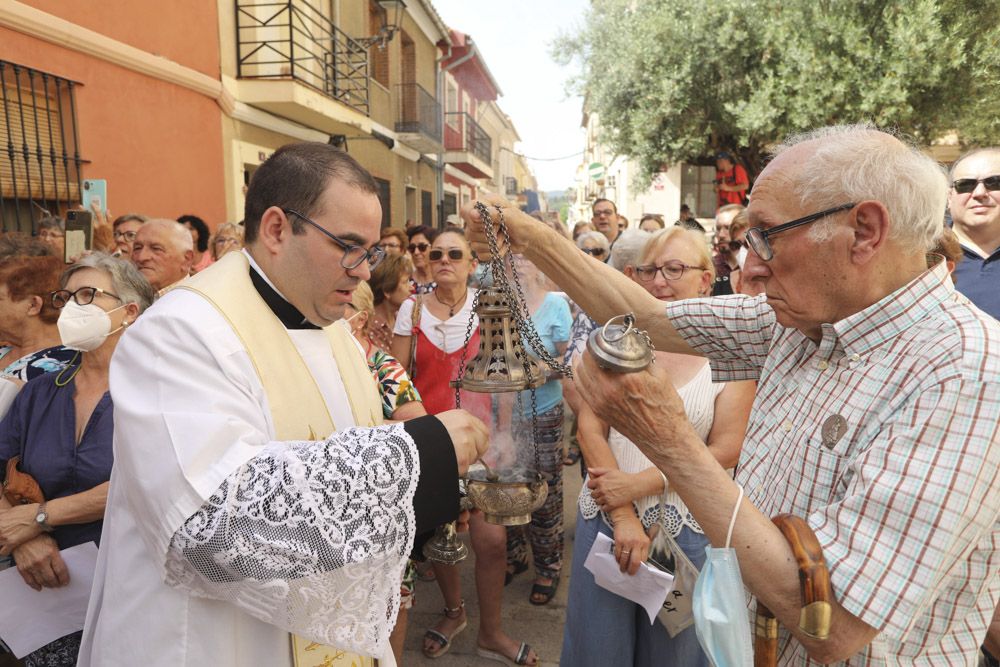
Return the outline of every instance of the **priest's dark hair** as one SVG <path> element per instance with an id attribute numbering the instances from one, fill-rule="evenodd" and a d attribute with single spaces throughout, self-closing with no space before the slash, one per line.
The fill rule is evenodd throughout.
<path id="1" fill-rule="evenodd" d="M 256 240 L 262 216 L 269 207 L 276 206 L 284 210 L 294 210 L 308 217 L 314 217 L 319 199 L 332 180 L 336 179 L 355 187 L 366 193 L 378 194 L 377 184 L 367 170 L 348 154 L 325 143 L 304 142 L 284 145 L 274 153 L 254 172 L 247 190 L 244 214 L 245 240 L 247 246 Z M 305 224 L 295 216 L 290 216 L 293 234 L 304 233 Z"/>

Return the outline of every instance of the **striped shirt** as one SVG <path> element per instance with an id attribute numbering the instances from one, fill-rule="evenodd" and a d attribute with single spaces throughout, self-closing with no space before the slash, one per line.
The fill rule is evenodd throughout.
<path id="1" fill-rule="evenodd" d="M 666 307 L 672 322 L 689 344 L 711 360 L 715 381 L 760 380 L 737 475 L 749 498 L 767 517 L 786 512 L 807 518 L 824 550 L 836 597 L 846 609 L 881 632 L 870 645 L 841 665 L 972 666 L 1000 595 L 1000 360 L 1000 325 L 953 289 L 943 262 L 879 302 L 834 324 L 824 324 L 819 344 L 777 322 L 765 299 L 737 296 L 676 302 Z M 814 665 L 801 645 L 782 635 L 780 665 Z"/>

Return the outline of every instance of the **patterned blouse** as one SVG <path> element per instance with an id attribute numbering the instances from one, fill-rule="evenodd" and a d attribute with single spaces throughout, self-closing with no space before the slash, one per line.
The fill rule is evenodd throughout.
<path id="1" fill-rule="evenodd" d="M 0 349 L 0 376 L 21 380 L 26 382 L 47 373 L 60 371 L 69 365 L 77 353 L 76 351 L 60 346 L 51 347 L 23 356 L 16 360 L 7 358 L 12 347 L 3 345 Z"/>
<path id="2" fill-rule="evenodd" d="M 389 420 L 395 410 L 412 401 L 421 401 L 420 395 L 401 364 L 393 357 L 371 344 L 368 349 L 368 364 L 378 384 L 382 399 L 383 417 Z"/>

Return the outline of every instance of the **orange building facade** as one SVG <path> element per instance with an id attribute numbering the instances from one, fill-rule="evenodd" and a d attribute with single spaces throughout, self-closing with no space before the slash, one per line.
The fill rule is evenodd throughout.
<path id="1" fill-rule="evenodd" d="M 107 180 L 107 207 L 115 214 L 138 212 L 152 216 L 173 218 L 191 212 L 215 225 L 226 220 L 222 138 L 224 93 L 221 85 L 217 6 L 203 0 L 175 0 L 169 3 L 138 3 L 127 0 L 103 0 L 99 3 L 33 0 L 5 3 L 0 15 L 0 182 L 0 220 L 4 231 L 28 231 L 44 210 L 59 215 L 80 203 L 82 179 Z"/>

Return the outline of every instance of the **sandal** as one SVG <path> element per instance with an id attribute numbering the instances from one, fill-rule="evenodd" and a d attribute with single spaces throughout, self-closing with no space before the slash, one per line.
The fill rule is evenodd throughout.
<path id="1" fill-rule="evenodd" d="M 532 650 L 530 646 L 526 642 L 521 642 L 518 652 L 513 660 L 502 653 L 477 646 L 477 656 L 506 664 L 519 665 L 528 665 L 529 656 Z M 539 665 L 538 655 L 536 659 L 533 665 Z"/>
<path id="2" fill-rule="evenodd" d="M 425 632 L 424 639 L 432 641 L 439 644 L 438 648 L 430 652 L 425 645 L 422 650 L 423 654 L 429 658 L 437 658 L 443 655 L 449 651 L 453 640 L 458 635 L 467 627 L 467 620 L 463 620 L 461 624 L 457 627 L 448 635 L 432 628 Z M 445 607 L 442 612 L 447 619 L 457 619 L 464 612 L 465 604 L 463 599 L 457 608 L 451 608 Z"/>
<path id="3" fill-rule="evenodd" d="M 546 586 L 537 583 L 533 584 L 529 600 L 532 605 L 541 606 L 548 604 L 554 596 L 559 584 L 560 578 L 558 575 L 551 578 L 552 583 Z"/>
<path id="4" fill-rule="evenodd" d="M 577 448 L 571 447 L 566 454 L 563 459 L 563 466 L 571 466 L 576 464 L 580 460 L 581 456 L 581 451 Z"/>
<path id="5" fill-rule="evenodd" d="M 505 574 L 504 587 L 510 584 L 516 576 L 524 572 L 528 569 L 528 564 L 524 562 L 514 562 L 508 564 Z"/>

